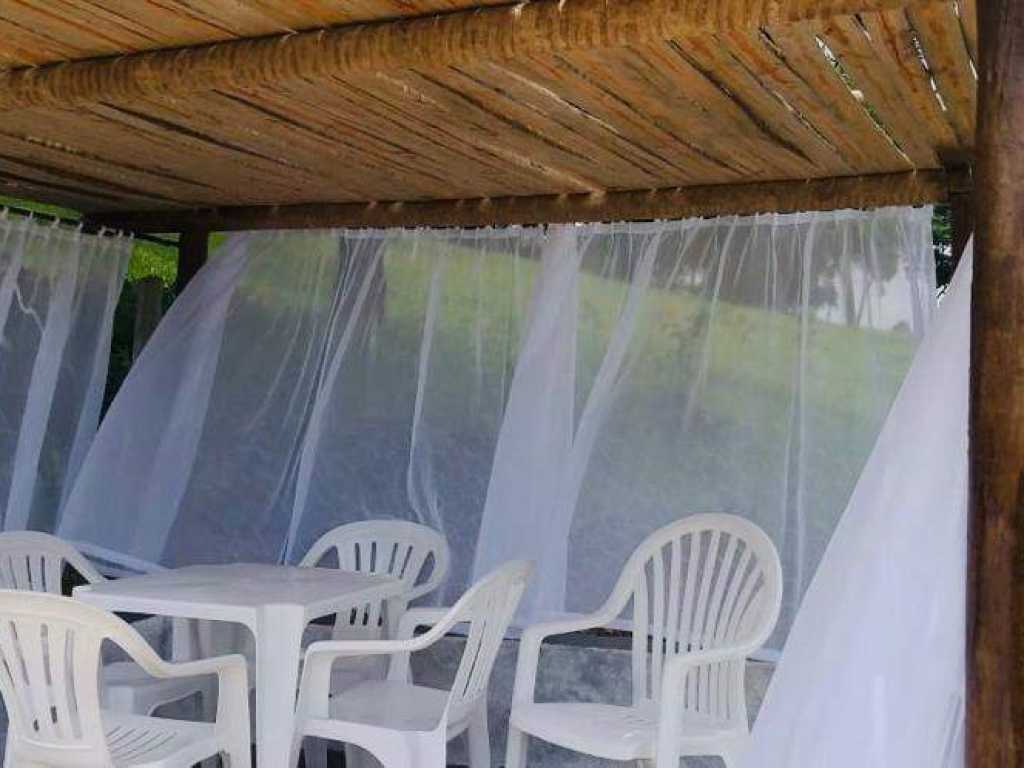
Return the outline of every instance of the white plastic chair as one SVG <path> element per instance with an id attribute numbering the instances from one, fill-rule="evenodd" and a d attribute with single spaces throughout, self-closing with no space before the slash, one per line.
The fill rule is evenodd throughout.
<path id="1" fill-rule="evenodd" d="M 445 537 L 430 527 L 408 521 L 392 520 L 368 520 L 341 525 L 323 534 L 310 548 L 299 564 L 306 567 L 318 567 L 333 554 L 340 570 L 396 577 L 404 583 L 404 592 L 399 600 L 392 599 L 386 604 L 373 604 L 335 616 L 332 634 L 333 640 L 377 640 L 388 636 L 398 626 L 409 603 L 434 591 L 446 578 L 451 554 Z M 337 693 L 367 680 L 383 679 L 387 671 L 387 660 L 379 656 L 341 658 L 331 669 L 331 692 Z M 306 768 L 325 768 L 327 764 L 326 745 L 318 743 L 306 747 Z M 349 748 L 347 764 L 351 768 L 370 768 Z"/>
<path id="2" fill-rule="evenodd" d="M 594 614 L 575 620 L 538 624 L 527 629 L 521 637 L 507 749 L 506 768 L 525 768 L 528 736 L 604 759 L 642 762 L 661 768 L 678 768 L 681 756 L 717 756 L 734 768 L 749 739 L 744 677 L 746 658 L 769 639 L 781 607 L 782 577 L 778 554 L 768 537 L 756 525 L 731 515 L 703 514 L 689 517 L 660 529 L 645 540 L 630 557 L 608 601 Z M 545 637 L 607 626 L 632 604 L 632 707 L 592 703 L 534 703 L 539 648 Z"/>
<path id="3" fill-rule="evenodd" d="M 388 768 L 445 768 L 447 741 L 468 731 L 471 768 L 487 768 L 490 764 L 490 747 L 487 720 L 487 687 L 497 653 L 527 583 L 532 566 L 524 561 L 507 563 L 471 587 L 451 609 L 412 608 L 404 615 L 396 640 L 356 641 L 325 641 L 312 644 L 306 654 L 297 712 L 297 726 L 291 764 L 296 766 L 303 737 L 318 737 L 365 749 Z M 458 624 L 468 624 L 465 648 L 450 691 L 414 685 L 409 680 L 409 654 L 428 648 Z M 391 656 L 386 680 L 364 682 L 333 698 L 329 696 L 330 669 L 335 660 L 369 654 Z M 416 626 L 433 625 L 427 633 L 413 637 Z"/>
<path id="4" fill-rule="evenodd" d="M 342 525 L 327 532 L 315 542 L 299 564 L 308 567 L 318 566 L 333 552 L 340 570 L 377 575 L 387 575 L 400 579 L 406 586 L 400 600 L 390 600 L 387 605 L 374 604 L 336 616 L 332 636 L 336 640 L 376 640 L 387 636 L 387 627 L 397 628 L 409 603 L 433 591 L 442 583 L 448 572 L 450 555 L 447 542 L 441 534 L 426 526 L 406 521 L 390 520 L 373 520 Z M 386 667 L 379 658 L 345 658 L 333 666 L 331 690 L 336 692 L 368 679 L 383 677 Z M 425 574 L 429 560 L 431 567 Z"/>
<path id="5" fill-rule="evenodd" d="M 58 537 L 38 532 L 10 532 L 0 534 L 0 588 L 4 589 L 61 595 L 64 569 L 68 565 L 90 584 L 106 580 L 85 557 L 69 544 Z M 154 678 L 134 663 L 120 660 L 103 666 L 103 699 L 105 707 L 124 712 L 150 715 L 160 706 L 200 693 L 208 712 L 213 689 L 208 679 Z"/>
<path id="6" fill-rule="evenodd" d="M 0 688 L 10 720 L 4 766 L 8 768 L 183 768 L 219 754 L 228 759 L 230 768 L 248 768 L 251 764 L 246 668 L 243 657 L 234 656 L 184 663 L 165 663 L 135 630 L 112 614 L 67 597 L 4 590 L 0 594 Z M 196 723 L 101 710 L 99 684 L 101 647 L 106 640 L 115 643 L 148 674 L 165 679 L 215 674 L 218 679 L 218 705 L 215 723 Z"/>
<path id="7" fill-rule="evenodd" d="M 370 520 L 341 525 L 327 532 L 314 543 L 299 564 L 308 567 L 318 566 L 333 552 L 337 559 L 337 567 L 342 570 L 377 575 L 387 575 L 401 580 L 406 585 L 402 600 L 405 605 L 435 590 L 447 576 L 450 554 L 446 538 L 433 529 L 413 522 L 396 520 Z M 333 639 L 376 639 L 381 636 L 384 605 L 375 605 L 335 618 Z M 400 616 L 388 617 L 397 627 Z M 428 561 L 433 561 L 428 573 L 424 573 Z"/>

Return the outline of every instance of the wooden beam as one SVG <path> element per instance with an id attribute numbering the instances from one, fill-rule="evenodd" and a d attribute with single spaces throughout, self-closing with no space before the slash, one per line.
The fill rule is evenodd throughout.
<path id="1" fill-rule="evenodd" d="M 980 40 L 978 140 L 976 154 L 977 230 L 975 240 L 972 319 L 967 667 L 967 768 L 1010 768 L 1024 765 L 1024 214 L 1024 4 L 1019 0 L 984 0 L 977 4 Z"/>
<path id="2" fill-rule="evenodd" d="M 129 103 L 144 98 L 174 96 L 217 89 L 233 89 L 328 76 L 340 77 L 407 68 L 446 67 L 480 61 L 497 61 L 546 53 L 628 45 L 734 29 L 754 29 L 766 25 L 822 19 L 842 14 L 947 4 L 946 0 L 686 0 L 537 0 L 511 5 L 474 8 L 435 16 L 342 26 L 318 31 L 240 40 L 193 47 L 19 69 L 0 74 L 0 112 L 35 107 L 67 108 L 100 101 Z"/>
<path id="3" fill-rule="evenodd" d="M 114 212 L 89 216 L 90 223 L 136 232 L 165 232 L 198 225 L 210 232 L 269 229 L 309 229 L 339 227 L 463 227 L 526 224 L 676 219 L 775 212 L 873 208 L 886 206 L 928 204 L 947 200 L 951 189 L 962 189 L 971 182 L 966 172 L 927 171 L 802 181 L 791 181 L 584 194 L 511 197 L 476 200 L 453 200 L 344 204 L 321 203 L 279 206 L 249 206 L 183 211 Z"/>
<path id="4" fill-rule="evenodd" d="M 180 228 L 178 268 L 175 284 L 175 291 L 178 296 L 192 278 L 207 261 L 210 230 L 195 223 Z"/>
<path id="5" fill-rule="evenodd" d="M 4 204 L 0 204 L 0 215 L 6 212 L 23 217 L 30 217 L 38 221 L 54 222 L 72 228 L 79 228 L 84 232 L 90 234 L 101 234 L 111 228 L 90 224 L 83 219 L 68 218 L 57 215 Z M 131 233 L 135 239 L 168 248 L 178 248 L 178 242 L 164 238 L 142 233 Z"/>

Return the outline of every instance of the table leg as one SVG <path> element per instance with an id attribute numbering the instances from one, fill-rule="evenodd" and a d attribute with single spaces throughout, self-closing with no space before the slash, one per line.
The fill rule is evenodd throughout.
<path id="1" fill-rule="evenodd" d="M 295 710 L 302 637 L 305 626 L 305 617 L 303 609 L 286 606 L 266 606 L 260 613 L 253 631 L 256 647 L 256 742 L 257 768 L 295 768 L 288 765 L 295 721 Z"/>
<path id="2" fill-rule="evenodd" d="M 209 622 L 179 617 L 171 617 L 171 660 L 175 662 L 187 662 L 215 655 L 209 641 Z M 200 719 L 205 722 L 213 722 L 216 718 L 216 704 L 217 688 L 215 679 L 207 678 L 200 694 L 199 711 Z M 216 758 L 205 761 L 202 765 L 209 767 L 216 766 Z"/>
<path id="3" fill-rule="evenodd" d="M 194 660 L 200 657 L 195 645 L 193 635 L 193 622 L 188 618 L 172 617 L 170 621 L 171 625 L 171 660 L 177 662 Z"/>

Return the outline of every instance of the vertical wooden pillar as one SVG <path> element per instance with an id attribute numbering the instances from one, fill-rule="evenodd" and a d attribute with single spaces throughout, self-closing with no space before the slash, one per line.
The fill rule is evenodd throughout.
<path id="1" fill-rule="evenodd" d="M 135 315 L 132 360 L 136 359 L 162 318 L 163 310 L 163 282 L 160 278 L 151 276 L 140 280 L 135 283 Z"/>
<path id="2" fill-rule="evenodd" d="M 980 38 L 979 124 L 976 146 L 976 225 L 972 320 L 968 609 L 967 768 L 1019 768 L 1024 765 L 1024 2 L 1020 0 L 985 0 L 977 3 Z"/>
<path id="3" fill-rule="evenodd" d="M 184 288 L 199 269 L 205 264 L 208 254 L 209 231 L 202 228 L 193 228 L 181 232 L 179 243 L 178 272 L 175 284 L 176 294 L 180 294 Z"/>
<path id="4" fill-rule="evenodd" d="M 950 194 L 950 207 L 952 230 L 952 251 L 954 263 L 958 264 L 964 253 L 968 243 L 975 230 L 975 213 L 973 191 L 957 191 Z"/>

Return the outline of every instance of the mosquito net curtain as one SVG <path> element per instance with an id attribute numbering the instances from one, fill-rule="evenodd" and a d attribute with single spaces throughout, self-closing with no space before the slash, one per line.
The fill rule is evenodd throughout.
<path id="1" fill-rule="evenodd" d="M 592 609 L 604 598 L 631 549 L 653 528 L 695 511 L 730 511 L 753 519 L 771 534 L 783 555 L 787 580 L 784 630 L 847 501 L 932 313 L 935 296 L 929 209 L 888 210 L 639 224 L 459 231 L 329 231 L 240 234 L 220 248 L 167 315 L 123 386 L 99 433 L 66 508 L 61 533 L 103 557 L 133 567 L 238 560 L 297 561 L 317 535 L 340 523 L 369 518 L 407 518 L 443 530 L 453 549 L 453 574 L 439 600 L 451 601 L 474 577 L 513 556 L 536 560 L 539 570 L 522 618 Z"/>
<path id="2" fill-rule="evenodd" d="M 40 529 L 52 530 L 97 427 L 106 378 L 113 315 L 131 249 L 131 240 L 119 237 L 96 237 L 48 223 L 42 224 L 0 209 L 0 481 L 0 527 L 4 530 Z"/>
<path id="3" fill-rule="evenodd" d="M 967 254 L 908 375 L 799 612 L 755 727 L 754 744 L 743 768 L 962 768 L 964 744 L 966 529 L 971 280 L 972 258 Z"/>

